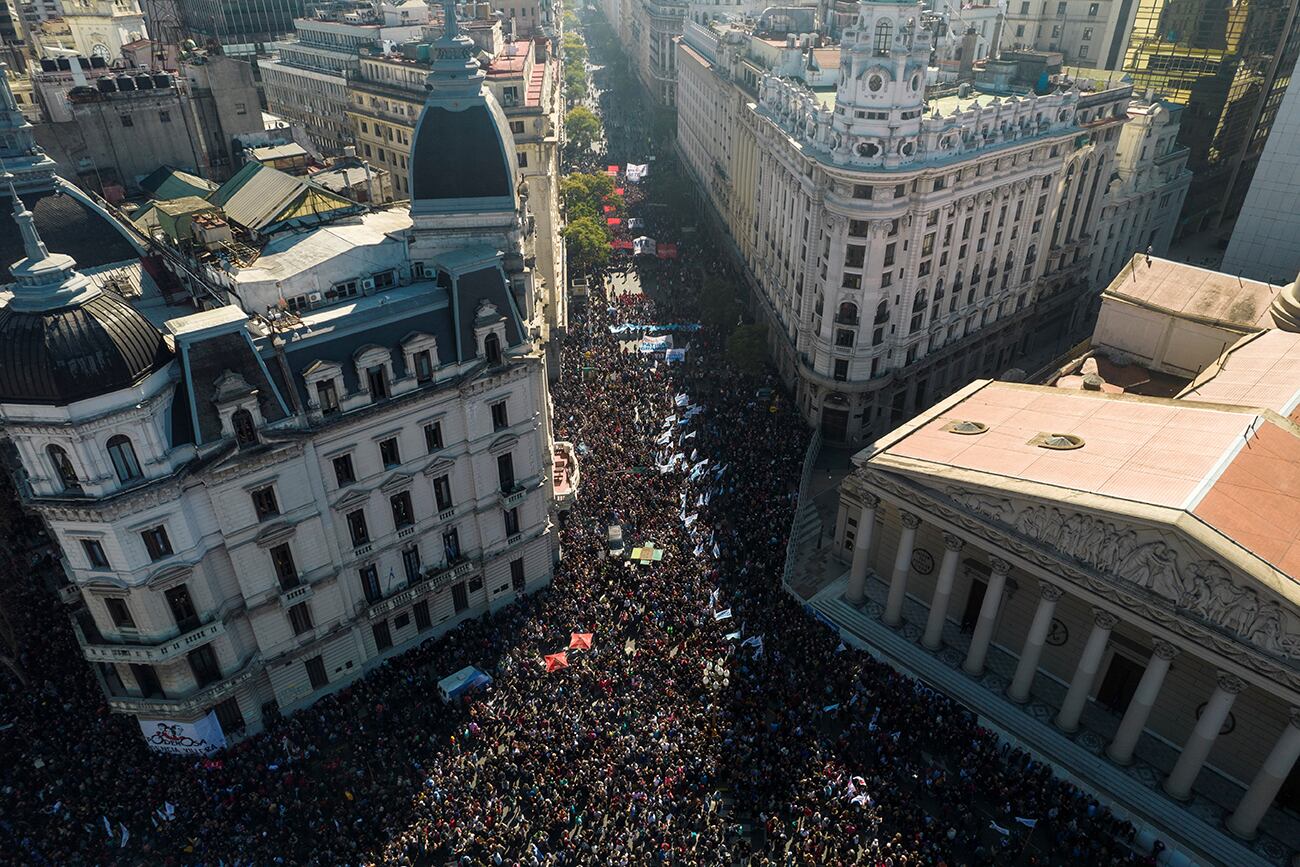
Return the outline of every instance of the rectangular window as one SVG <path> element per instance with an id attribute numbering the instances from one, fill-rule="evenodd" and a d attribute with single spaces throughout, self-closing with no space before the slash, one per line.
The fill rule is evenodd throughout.
<path id="1" fill-rule="evenodd" d="M 304 664 L 309 681 L 313 689 L 320 689 L 329 684 L 322 656 L 318 655 L 305 661 Z"/>
<path id="2" fill-rule="evenodd" d="M 869 185 L 854 184 L 853 188 L 852 197 L 856 199 L 869 200 L 872 198 L 873 188 Z"/>
<path id="3" fill-rule="evenodd" d="M 262 521 L 280 514 L 273 486 L 267 486 L 253 490 L 251 496 L 258 521 Z"/>
<path id="4" fill-rule="evenodd" d="M 201 688 L 209 685 L 221 679 L 221 673 L 219 665 L 211 644 L 206 644 L 187 654 L 188 661 L 197 684 Z"/>
<path id="5" fill-rule="evenodd" d="M 340 409 L 334 379 L 320 381 L 316 383 L 317 401 L 323 414 L 328 415 L 337 413 Z"/>
<path id="6" fill-rule="evenodd" d="M 848 373 L 848 361 L 843 359 L 837 359 L 834 364 L 834 369 L 833 378 L 837 381 L 846 381 Z"/>
<path id="7" fill-rule="evenodd" d="M 896 184 L 894 192 L 894 198 L 902 198 L 906 196 L 906 184 Z"/>
<path id="8" fill-rule="evenodd" d="M 859 220 L 849 220 L 848 235 L 855 237 L 866 237 L 869 230 L 869 221 Z"/>
<path id="9" fill-rule="evenodd" d="M 855 342 L 855 334 L 852 330 L 846 329 L 836 329 L 835 345 L 841 347 L 852 347 Z"/>
<path id="10" fill-rule="evenodd" d="M 308 603 L 304 602 L 291 607 L 288 612 L 288 617 L 295 636 L 299 636 L 313 629 L 313 622 L 310 609 Z"/>
<path id="11" fill-rule="evenodd" d="M 121 115 L 120 118 L 121 126 L 129 128 L 129 127 L 133 127 L 133 118 L 129 115 Z"/>
<path id="12" fill-rule="evenodd" d="M 382 440 L 379 445 L 381 461 L 385 469 L 395 468 L 401 464 L 400 451 L 397 439 L 395 437 Z"/>
<path id="13" fill-rule="evenodd" d="M 509 537 L 519 533 L 520 529 L 518 512 L 518 508 L 511 508 L 503 512 L 506 535 Z"/>
<path id="14" fill-rule="evenodd" d="M 895 263 L 896 253 L 896 243 L 889 243 L 886 247 L 882 264 L 885 268 L 891 266 Z"/>
<path id="15" fill-rule="evenodd" d="M 527 153 L 523 151 L 519 151 L 517 154 L 517 164 L 519 168 L 526 168 L 528 165 L 528 160 Z"/>
<path id="16" fill-rule="evenodd" d="M 462 582 L 453 586 L 453 603 L 454 611 L 457 615 L 468 608 L 468 597 L 466 584 Z"/>
<path id="17" fill-rule="evenodd" d="M 105 605 L 112 623 L 119 629 L 132 629 L 136 626 L 125 600 L 121 598 L 111 597 L 105 599 Z"/>
<path id="18" fill-rule="evenodd" d="M 416 583 L 420 580 L 420 575 L 421 559 L 419 550 L 417 546 L 413 546 L 402 550 L 402 559 L 406 578 L 408 585 Z"/>
<path id="19" fill-rule="evenodd" d="M 182 633 L 190 631 L 198 626 L 198 615 L 186 585 L 182 584 L 166 591 L 165 597 L 174 619 Z"/>
<path id="20" fill-rule="evenodd" d="M 246 103 L 242 102 L 236 102 L 235 105 L 236 115 L 247 115 L 247 110 Z"/>
<path id="21" fill-rule="evenodd" d="M 386 367 L 382 365 L 378 365 L 367 369 L 367 380 L 372 400 L 378 400 L 385 399 L 389 396 Z"/>
<path id="22" fill-rule="evenodd" d="M 282 543 L 271 548 L 269 552 L 273 563 L 274 570 L 282 591 L 288 591 L 298 586 L 300 581 L 291 549 L 288 543 Z"/>
<path id="23" fill-rule="evenodd" d="M 358 509 L 347 514 L 347 522 L 352 543 L 357 548 L 370 542 L 364 510 Z"/>
<path id="24" fill-rule="evenodd" d="M 425 350 L 414 354 L 413 358 L 415 370 L 416 382 L 423 384 L 432 381 L 433 377 L 433 368 L 430 351 Z"/>
<path id="25" fill-rule="evenodd" d="M 432 627 L 428 600 L 422 600 L 412 607 L 417 630 L 421 632 Z"/>
<path id="26" fill-rule="evenodd" d="M 492 404 L 491 407 L 491 414 L 493 426 L 493 430 L 497 431 L 509 426 L 507 408 L 507 402 L 503 400 Z"/>
<path id="27" fill-rule="evenodd" d="M 513 135 L 522 135 L 524 132 L 524 123 L 521 121 L 510 121 L 510 130 Z"/>
<path id="28" fill-rule="evenodd" d="M 359 569 L 359 577 L 362 585 L 363 593 L 368 603 L 373 604 L 381 600 L 383 595 L 378 576 L 377 566 L 372 564 Z"/>
<path id="29" fill-rule="evenodd" d="M 100 569 L 105 569 L 109 568 L 109 563 L 102 545 L 99 541 L 95 540 L 83 539 L 81 543 L 84 553 L 91 568 Z"/>
<path id="30" fill-rule="evenodd" d="M 414 522 L 413 506 L 409 492 L 404 491 L 390 497 L 390 501 L 395 528 L 399 529 L 412 526 Z"/>
<path id="31" fill-rule="evenodd" d="M 219 703 L 212 708 L 223 732 L 227 735 L 235 734 L 245 730 L 246 723 L 236 697 L 231 697 Z"/>
<path id="32" fill-rule="evenodd" d="M 935 240 L 936 234 L 932 232 L 924 235 L 921 254 L 923 257 L 931 255 L 934 249 Z"/>
<path id="33" fill-rule="evenodd" d="M 865 261 L 865 245 L 860 245 L 852 244 L 847 246 L 844 264 L 845 267 L 862 268 Z"/>
<path id="34" fill-rule="evenodd" d="M 169 123 L 171 120 L 169 111 L 160 111 L 159 116 L 160 122 L 165 123 Z"/>
<path id="35" fill-rule="evenodd" d="M 434 422 L 424 427 L 424 432 L 427 450 L 430 453 L 440 450 L 444 447 L 442 432 L 440 422 Z"/>
<path id="36" fill-rule="evenodd" d="M 141 532 L 141 536 L 151 560 L 155 562 L 169 556 L 173 553 L 167 533 L 164 526 L 161 525 Z"/>
<path id="37" fill-rule="evenodd" d="M 334 458 L 332 462 L 337 484 L 340 488 L 346 486 L 356 481 L 351 455 L 349 454 Z"/>
<path id="38" fill-rule="evenodd" d="M 457 528 L 452 528 L 443 534 L 444 551 L 446 559 L 449 563 L 459 560 L 461 555 L 458 532 Z"/>
<path id="39" fill-rule="evenodd" d="M 1099 12 L 1099 3 L 1090 3 L 1088 10 L 1088 17 L 1096 17 Z"/>
<path id="40" fill-rule="evenodd" d="M 452 508 L 453 502 L 450 487 L 449 475 L 437 476 L 433 481 L 433 486 L 437 508 L 439 512 Z"/>
<path id="41" fill-rule="evenodd" d="M 513 458 L 511 453 L 507 453 L 497 457 L 500 490 L 505 493 L 509 493 L 513 491 L 515 487 L 515 480 L 513 464 Z"/>
<path id="42" fill-rule="evenodd" d="M 390 628 L 387 619 L 373 624 L 372 629 L 376 647 L 378 652 L 384 652 L 392 647 L 392 641 Z"/>
<path id="43" fill-rule="evenodd" d="M 524 562 L 523 558 L 516 558 L 511 561 L 510 566 L 512 586 L 517 592 L 522 592 L 526 583 Z"/>
<path id="44" fill-rule="evenodd" d="M 132 673 L 144 698 L 165 697 L 160 681 L 153 667 L 147 664 L 131 664 Z"/>

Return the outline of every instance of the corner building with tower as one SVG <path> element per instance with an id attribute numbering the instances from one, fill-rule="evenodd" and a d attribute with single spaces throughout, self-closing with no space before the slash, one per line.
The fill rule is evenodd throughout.
<path id="1" fill-rule="evenodd" d="M 339 260 L 308 257 L 322 233 L 331 233 L 371 269 L 308 309 L 290 310 L 265 281 L 222 287 L 175 268 L 176 260 L 56 175 L 8 98 L 6 111 L 21 140 L 4 144 L 7 174 L 0 199 L 18 225 L 0 235 L 8 266 L 0 285 L 0 422 L 14 454 L 18 489 L 60 546 L 67 581 L 59 590 L 112 711 L 137 717 L 146 736 L 160 725 L 226 742 L 345 685 L 394 654 L 548 584 L 559 547 L 552 529 L 552 451 L 545 355 L 535 343 L 544 314 L 524 251 L 531 229 L 522 214 L 511 133 L 448 3 L 449 22 L 428 77 L 429 96 L 411 148 L 413 202 L 302 231 L 299 254 L 266 254 L 259 267 L 333 268 Z"/>

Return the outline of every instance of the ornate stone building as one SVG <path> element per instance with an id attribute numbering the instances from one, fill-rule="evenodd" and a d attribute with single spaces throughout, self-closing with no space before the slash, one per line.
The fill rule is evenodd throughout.
<path id="1" fill-rule="evenodd" d="M 1094 296 L 1088 283 L 1090 244 L 1132 92 L 1127 85 L 1088 90 L 1065 85 L 1040 96 L 991 93 L 963 88 L 943 93 L 926 88 L 932 35 L 920 26 L 920 5 L 882 1 L 858 3 L 856 22 L 844 31 L 835 91 L 769 75 L 751 83 L 752 70 L 722 38 L 712 50 L 679 43 L 680 106 L 678 128 L 685 162 L 710 196 L 750 277 L 778 368 L 796 392 L 801 411 L 830 441 L 865 442 L 978 375 L 1001 373 L 1023 356 L 1059 354 L 1086 325 Z M 735 118 L 730 129 L 719 130 L 722 119 Z M 753 93 L 737 104 L 736 89 Z"/>
<path id="2" fill-rule="evenodd" d="M 547 584 L 558 552 L 551 522 L 551 445 L 545 357 L 534 341 L 542 315 L 524 256 L 528 234 L 510 128 L 464 38 L 453 24 L 437 44 L 422 115 L 411 141 L 412 204 L 308 229 L 239 271 L 234 289 L 202 279 L 170 249 L 151 246 L 64 184 L 61 198 L 43 192 L 58 182 L 34 149 L 5 157 L 22 175 L 4 186 L 15 215 L 22 257 L 5 273 L 0 301 L 0 421 L 21 462 L 20 489 L 61 546 L 80 642 L 115 711 L 136 716 L 153 746 L 187 751 L 185 740 L 217 743 L 342 687 L 393 654 Z M 47 235 L 74 247 L 82 262 L 47 248 L 41 232 L 75 207 L 97 222 L 76 239 L 56 230 Z M 320 268 L 316 290 L 292 306 L 281 292 L 293 268 Z M 181 285 L 167 263 L 191 273 Z M 205 229 L 216 232 L 221 218 L 207 215 Z"/>
<path id="3" fill-rule="evenodd" d="M 1201 863 L 1288 864 L 1300 839 L 1300 503 L 1300 429 L 1295 425 L 1300 334 L 1254 328 L 1198 374 L 1177 375 L 1160 362 L 1145 368 L 1097 343 L 1040 386 L 978 380 L 860 452 L 841 490 L 833 552 L 847 570 L 815 596 L 811 603 L 844 631 L 968 704 L 992 725 L 1071 773 L 1143 827 L 1147 845 L 1159 836 Z"/>

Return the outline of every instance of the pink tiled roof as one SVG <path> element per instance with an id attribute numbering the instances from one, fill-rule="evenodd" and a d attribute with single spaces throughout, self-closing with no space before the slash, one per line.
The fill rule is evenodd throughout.
<path id="1" fill-rule="evenodd" d="M 1250 338 L 1225 354 L 1218 369 L 1210 377 L 1189 389 L 1180 396 L 1185 399 L 1270 409 L 1294 421 L 1300 421 L 1300 334 L 1271 330 Z"/>
<path id="2" fill-rule="evenodd" d="M 536 106 L 540 104 L 543 90 L 544 80 L 546 69 L 545 65 L 539 63 L 534 66 L 528 82 L 525 98 L 525 106 Z"/>
<path id="3" fill-rule="evenodd" d="M 1198 518 L 1294 579 L 1300 580 L 1300 437 L 1271 423 L 1260 423 L 1257 431 L 1224 469 L 1192 512 Z"/>
<path id="4" fill-rule="evenodd" d="M 1015 386 L 995 382 L 981 388 L 887 449 L 888 454 L 1064 488 L 1172 508 L 1183 508 L 1255 419 L 1254 415 L 1124 397 Z M 1075 434 L 1086 441 L 1083 447 L 1062 452 L 1028 444 L 1039 433 Z M 974 420 L 988 425 L 988 432 L 971 437 L 943 430 L 949 421 Z"/>

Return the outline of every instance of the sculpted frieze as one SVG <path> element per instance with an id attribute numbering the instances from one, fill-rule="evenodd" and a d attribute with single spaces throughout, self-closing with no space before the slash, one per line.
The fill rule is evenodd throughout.
<path id="1" fill-rule="evenodd" d="M 945 493 L 963 507 L 998 522 L 1026 538 L 1053 549 L 1108 576 L 1126 581 L 1264 650 L 1293 659 L 1300 659 L 1300 631 L 1279 603 L 1264 597 L 1255 588 L 1236 584 L 1227 568 L 1215 559 L 1194 557 L 1171 546 L 1154 531 L 1143 533 L 1090 514 L 1065 512 L 1055 506 L 1015 504 L 1010 500 L 952 488 Z"/>

